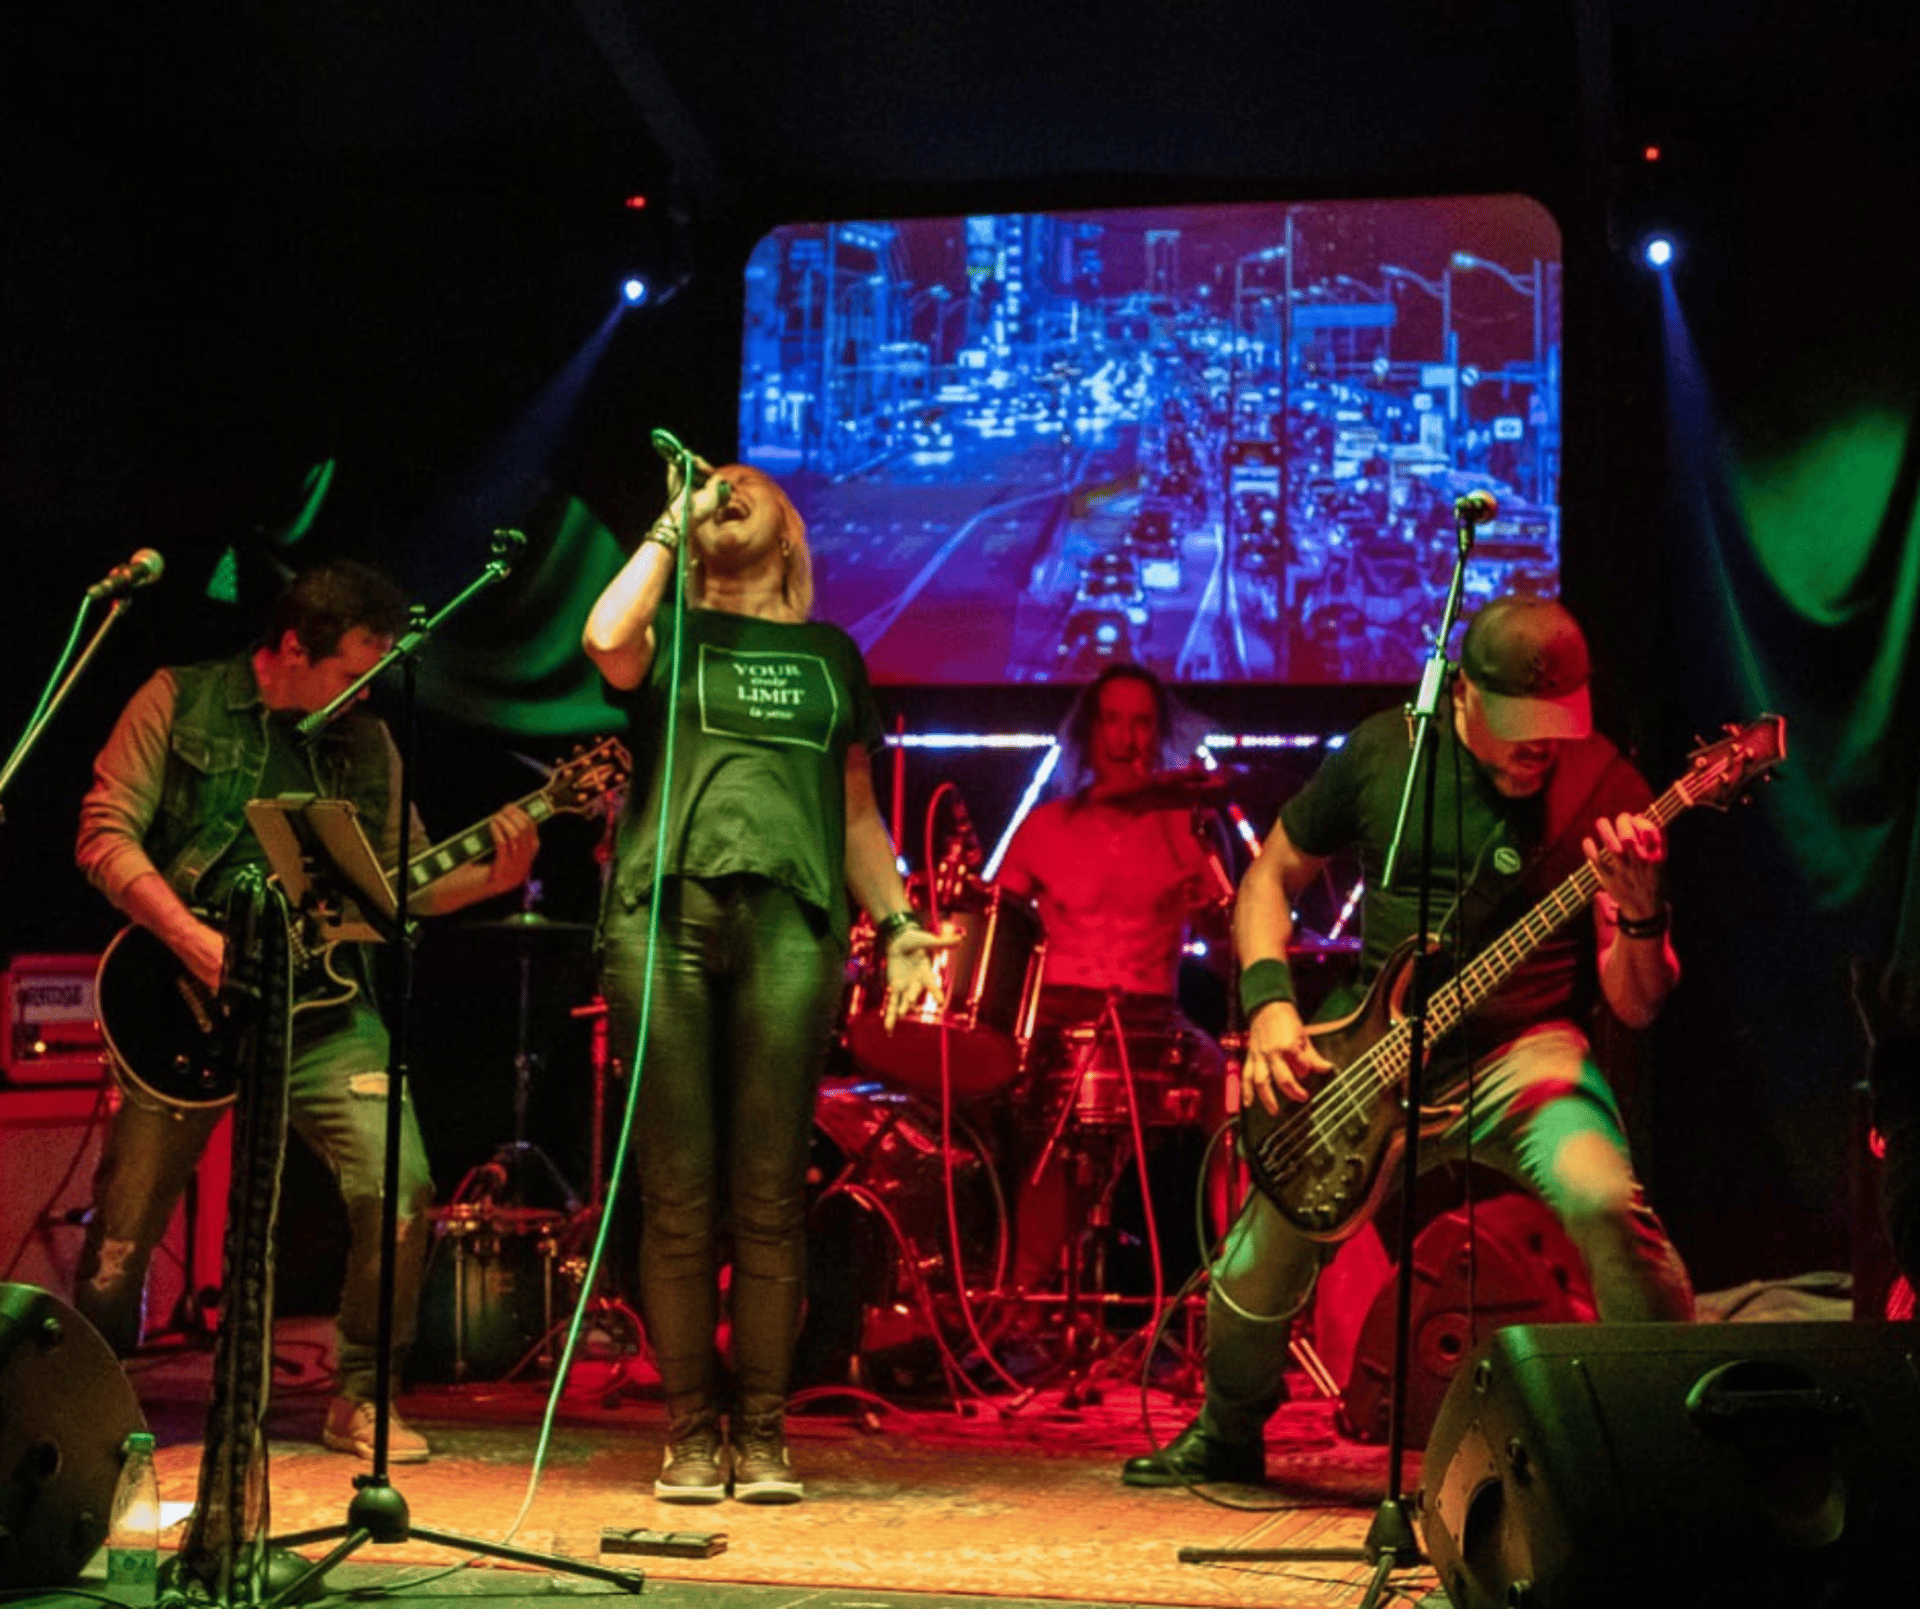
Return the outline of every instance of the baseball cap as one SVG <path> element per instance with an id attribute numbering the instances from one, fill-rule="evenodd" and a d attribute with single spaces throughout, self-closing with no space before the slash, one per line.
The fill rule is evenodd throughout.
<path id="1" fill-rule="evenodd" d="M 1592 730 L 1588 684 L 1590 665 L 1586 641 L 1574 617 L 1556 600 L 1509 595 L 1491 600 L 1473 617 L 1462 644 L 1461 669 L 1480 693 L 1489 729 L 1502 741 L 1519 742 L 1585 738 Z"/>

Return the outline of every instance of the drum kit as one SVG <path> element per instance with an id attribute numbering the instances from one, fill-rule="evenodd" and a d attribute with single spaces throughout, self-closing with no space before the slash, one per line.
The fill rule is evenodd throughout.
<path id="1" fill-rule="evenodd" d="M 1219 1048 L 1165 1000 L 1041 988 L 1047 939 L 1032 903 L 949 858 L 916 893 L 961 939 L 935 959 L 943 999 L 927 999 L 884 1028 L 885 969 L 868 920 L 856 925 L 841 1014 L 817 1104 L 809 1174 L 809 1304 L 796 1359 L 797 1386 L 855 1385 L 892 1394 L 959 1396 L 962 1372 L 1023 1388 L 1064 1373 L 1077 1385 L 1124 1338 L 1118 1316 L 1150 1320 L 1148 1296 L 1115 1289 L 1108 1254 L 1122 1237 L 1111 1214 L 1117 1181 L 1171 1133 L 1223 1121 L 1227 1066 Z M 600 1000 L 572 1009 L 594 1025 L 589 1187 L 581 1197 L 524 1134 L 529 1084 L 539 1062 L 528 1048 L 531 955 L 586 928 L 526 912 L 485 927 L 518 939 L 520 972 L 515 1062 L 515 1134 L 434 1216 L 435 1253 L 424 1298 L 415 1374 L 424 1379 L 499 1380 L 520 1366 L 552 1362 L 603 1213 L 610 1086 L 619 1082 Z M 1217 774 L 1184 772 L 1146 778 L 1136 791 L 1140 809 L 1162 809 L 1225 793 Z M 596 1329 L 637 1354 L 641 1323 L 622 1299 L 594 1298 Z M 562 1207 L 525 1206 L 508 1181 L 555 1180 Z M 1016 1235 L 1050 1236 L 1040 1270 Z M 1021 1354 L 1025 1378 L 1014 1380 L 995 1353 Z M 597 1289 L 617 1290 L 625 1270 L 613 1269 Z M 1052 1208 L 1036 1207 L 1052 1174 Z"/>

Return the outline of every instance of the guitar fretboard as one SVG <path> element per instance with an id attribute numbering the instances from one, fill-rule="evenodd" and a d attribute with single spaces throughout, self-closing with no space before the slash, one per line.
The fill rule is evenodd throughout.
<path id="1" fill-rule="evenodd" d="M 1426 1038 L 1430 1048 L 1478 1006 L 1549 937 L 1585 908 L 1598 890 L 1598 877 L 1591 863 L 1583 860 L 1579 868 L 1488 946 L 1456 976 L 1429 996 L 1425 1020 Z M 1365 1077 L 1383 1092 L 1397 1086 L 1408 1072 L 1411 1032 L 1402 1020 L 1348 1071 Z M 1702 780 L 1691 775 L 1680 778 L 1642 813 L 1662 827 L 1697 802 Z"/>
<path id="2" fill-rule="evenodd" d="M 419 892 L 454 871 L 490 853 L 493 847 L 488 817 L 461 833 L 416 854 L 408 863 L 409 891 Z M 540 790 L 517 802 L 537 825 L 555 813 L 553 802 L 545 790 Z"/>

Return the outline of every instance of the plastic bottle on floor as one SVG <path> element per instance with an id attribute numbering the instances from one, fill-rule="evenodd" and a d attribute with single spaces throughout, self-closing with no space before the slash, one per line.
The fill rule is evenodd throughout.
<path id="1" fill-rule="evenodd" d="M 107 1539 L 107 1580 L 110 1593 L 128 1605 L 152 1604 L 156 1601 L 160 1520 L 159 1486 L 154 1461 L 154 1436 L 146 1431 L 128 1434 L 122 1448 L 122 1466 L 113 1500 Z"/>

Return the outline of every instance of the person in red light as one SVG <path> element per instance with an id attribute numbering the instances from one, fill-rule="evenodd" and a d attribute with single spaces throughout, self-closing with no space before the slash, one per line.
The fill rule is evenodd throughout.
<path id="1" fill-rule="evenodd" d="M 1199 1086 L 1196 1120 L 1211 1129 L 1226 1116 L 1224 1064 L 1218 1049 L 1180 1010 L 1177 981 L 1184 947 L 1196 920 L 1221 913 L 1232 886 L 1194 830 L 1190 805 L 1168 801 L 1148 785 L 1173 769 L 1173 713 L 1166 689 L 1150 671 L 1133 664 L 1115 664 L 1087 684 L 1069 717 L 1064 739 L 1071 790 L 1040 805 L 1019 825 L 1000 869 L 999 886 L 1033 899 L 1045 929 L 1046 953 L 1036 1033 L 1043 1048 L 1075 1028 L 1089 1036 L 1110 1032 L 1109 1010 L 1116 1011 L 1135 1051 L 1128 1058 L 1136 1077 L 1154 1072 L 1151 1048 L 1179 1041 L 1191 1055 L 1183 1073 Z M 1014 1282 L 1029 1292 L 1045 1285 L 1061 1253 L 1067 1226 L 1066 1184 L 1059 1165 L 1030 1180 L 1033 1155 L 1021 1169 Z M 1043 1114 L 1028 1110 L 1027 1126 L 1046 1132 Z"/>
<path id="2" fill-rule="evenodd" d="M 1356 848 L 1365 884 L 1362 957 L 1354 997 L 1330 1001 L 1322 1016 L 1338 1018 L 1414 932 L 1423 878 L 1436 930 L 1468 956 L 1585 860 L 1599 883 L 1593 919 L 1558 927 L 1433 1051 L 1421 1092 L 1427 1104 L 1459 1103 L 1441 1134 L 1420 1151 L 1428 1167 L 1470 1156 L 1539 1196 L 1559 1217 L 1585 1261 L 1602 1321 L 1689 1320 L 1694 1306 L 1687 1273 L 1634 1176 L 1617 1106 L 1580 1023 L 1597 995 L 1629 1027 L 1650 1024 L 1680 976 L 1662 887 L 1665 835 L 1645 812 L 1652 795 L 1637 771 L 1591 726 L 1588 646 L 1571 614 L 1555 601 L 1509 595 L 1486 604 L 1469 624 L 1434 756 L 1435 818 L 1430 871 L 1415 853 L 1402 856 L 1389 883 L 1383 873 L 1411 760 L 1410 723 L 1398 708 L 1365 720 L 1285 808 L 1240 886 L 1234 922 L 1248 1035 L 1244 1097 L 1270 1115 L 1307 1099 L 1309 1086 L 1330 1070 L 1295 1006 L 1287 961 L 1294 901 L 1336 852 Z M 1251 1194 L 1211 1271 L 1204 1409 L 1167 1448 L 1128 1460 L 1121 1478 L 1140 1487 L 1264 1477 L 1264 1425 L 1284 1397 L 1287 1327 L 1306 1305 L 1330 1246 L 1308 1238 L 1264 1193 Z"/>

